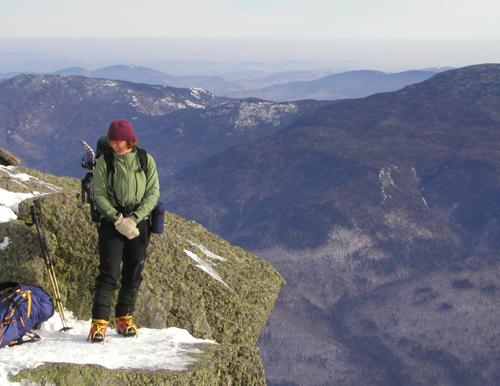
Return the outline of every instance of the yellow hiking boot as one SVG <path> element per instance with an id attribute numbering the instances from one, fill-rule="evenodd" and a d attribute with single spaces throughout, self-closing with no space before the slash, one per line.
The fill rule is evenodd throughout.
<path id="1" fill-rule="evenodd" d="M 115 323 L 116 321 L 116 329 L 118 333 L 118 334 L 122 335 L 126 337 L 134 337 L 138 335 L 138 328 L 137 324 L 133 321 L 133 316 L 131 315 L 124 315 L 126 316 L 117 317 Z"/>
<path id="2" fill-rule="evenodd" d="M 91 327 L 87 340 L 90 340 L 92 343 L 103 342 L 105 338 L 106 332 L 109 322 L 109 321 L 98 319 L 93 319 L 91 325 Z"/>

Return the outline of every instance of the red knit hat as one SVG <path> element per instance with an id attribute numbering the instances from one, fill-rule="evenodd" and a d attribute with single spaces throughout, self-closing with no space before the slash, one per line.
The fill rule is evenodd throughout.
<path id="1" fill-rule="evenodd" d="M 112 122 L 111 123 L 108 129 L 108 140 L 125 140 L 137 141 L 136 135 L 131 123 L 123 119 L 119 119 Z"/>

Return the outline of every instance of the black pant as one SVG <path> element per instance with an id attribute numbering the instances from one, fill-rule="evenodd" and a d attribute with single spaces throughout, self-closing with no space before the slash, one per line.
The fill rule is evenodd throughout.
<path id="1" fill-rule="evenodd" d="M 99 274 L 96 279 L 96 283 L 92 313 L 92 319 L 98 319 L 109 320 L 116 290 L 120 281 L 121 285 L 115 310 L 115 316 L 118 317 L 133 313 L 138 292 L 142 279 L 142 273 L 146 256 L 146 251 L 150 238 L 149 220 L 141 221 L 137 226 L 140 232 L 139 236 L 131 240 L 120 234 L 115 228 L 112 222 L 102 220 L 99 225 L 98 232 L 98 241 L 100 261 Z M 120 264 L 122 265 L 120 278 Z"/>

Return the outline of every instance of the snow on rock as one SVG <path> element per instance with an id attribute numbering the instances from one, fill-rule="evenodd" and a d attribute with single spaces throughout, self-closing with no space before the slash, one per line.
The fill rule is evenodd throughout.
<path id="1" fill-rule="evenodd" d="M 381 183 L 381 193 L 383 198 L 382 203 L 383 203 L 389 198 L 391 198 L 391 195 L 387 193 L 386 189 L 391 186 L 395 186 L 394 182 L 392 178 L 391 173 L 393 171 L 397 171 L 398 167 L 394 165 L 393 166 L 385 167 L 381 168 L 379 172 L 379 179 Z"/>
<path id="2" fill-rule="evenodd" d="M 218 273 L 216 272 L 212 266 L 214 263 L 206 261 L 202 259 L 196 254 L 190 251 L 185 249 L 184 252 L 195 261 L 197 267 L 207 273 L 213 278 L 223 284 L 225 287 L 230 288 L 222 279 Z"/>
<path id="3" fill-rule="evenodd" d="M 10 238 L 6 236 L 5 236 L 3 241 L 0 244 L 0 250 L 4 250 L 9 246 L 10 242 Z"/>
<path id="4" fill-rule="evenodd" d="M 18 207 L 19 203 L 26 199 L 31 198 L 37 196 L 37 194 L 31 193 L 16 193 L 8 191 L 4 189 L 0 188 L 0 222 L 5 222 L 17 219 Z"/>
<path id="5" fill-rule="evenodd" d="M 139 105 L 139 101 L 137 97 L 138 96 L 132 95 L 132 102 L 129 103 L 131 106 L 137 108 Z"/>
<path id="6" fill-rule="evenodd" d="M 43 195 L 48 193 L 41 193 L 37 191 L 33 191 L 29 193 L 13 192 L 0 188 L 0 223 L 17 219 L 18 207 L 21 202 L 27 199 Z M 16 167 L 10 166 L 6 167 L 4 166 L 0 166 L 0 175 L 5 174 L 9 178 L 23 186 L 22 182 L 33 181 L 46 187 L 55 192 L 62 190 L 58 187 L 43 181 L 33 176 L 23 173 L 15 173 Z"/>
<path id="7" fill-rule="evenodd" d="M 158 329 L 140 328 L 138 337 L 132 338 L 125 338 L 117 334 L 114 329 L 108 329 L 106 340 L 102 343 L 92 344 L 86 340 L 90 326 L 90 321 L 76 320 L 69 311 L 67 315 L 68 322 L 72 329 L 66 332 L 59 331 L 61 327 L 60 317 L 56 312 L 53 317 L 43 324 L 41 330 L 36 332 L 43 338 L 38 342 L 0 349 L 0 385 L 21 385 L 21 383 L 14 383 L 9 381 L 9 377 L 14 376 L 23 369 L 34 368 L 46 363 L 96 364 L 111 369 L 134 369 L 182 371 L 197 360 L 189 355 L 202 352 L 196 345 L 201 344 L 215 344 L 215 341 L 194 338 L 187 330 L 176 328 Z"/>
<path id="8" fill-rule="evenodd" d="M 118 85 L 117 82 L 109 80 L 106 80 L 103 84 L 104 86 L 111 87 L 116 87 Z"/>
<path id="9" fill-rule="evenodd" d="M 298 111 L 297 105 L 293 103 L 287 103 L 277 104 L 272 102 L 262 101 L 257 102 L 241 102 L 239 109 L 238 116 L 235 121 L 235 129 L 240 130 L 255 128 L 259 121 L 274 126 L 279 125 L 285 115 Z"/>
<path id="10" fill-rule="evenodd" d="M 6 166 L 0 165 L 0 170 L 7 174 L 9 178 L 13 178 L 21 181 L 26 182 L 33 178 L 35 178 L 25 173 L 11 173 L 15 170 L 15 166 Z"/>
<path id="11" fill-rule="evenodd" d="M 25 173 L 19 173 L 15 174 L 11 173 L 8 173 L 10 178 L 14 178 L 15 179 L 23 182 L 27 182 L 31 180 L 33 177 Z M 6 168 L 7 167 L 2 167 L 4 168 Z M 3 166 L 0 166 L 1 167 Z"/>
<path id="12" fill-rule="evenodd" d="M 25 173 L 14 173 L 17 168 L 16 166 L 4 166 L 0 165 L 0 172 L 4 174 L 9 178 L 19 182 L 26 182 L 31 181 L 46 187 L 54 192 L 60 192 L 63 190 L 59 187 L 54 185 L 39 179 L 39 178 L 29 175 Z M 39 192 L 33 191 L 34 195 L 39 195 Z"/>
<path id="13" fill-rule="evenodd" d="M 12 209 L 2 206 L 0 202 L 0 223 L 5 222 L 6 222 L 17 219 L 17 215 L 12 211 Z M 1 197 L 0 199 L 1 201 Z"/>
<path id="14" fill-rule="evenodd" d="M 186 105 L 187 106 L 194 108 L 201 109 L 205 109 L 205 106 L 204 106 L 200 104 L 193 103 L 193 102 L 189 100 L 185 100 L 184 102 Z"/>
<path id="15" fill-rule="evenodd" d="M 202 88 L 198 88 L 194 87 L 195 88 L 191 88 L 190 91 L 191 95 L 196 98 L 199 99 L 201 98 L 201 94 L 208 94 L 210 95 L 206 90 Z"/>
<path id="16" fill-rule="evenodd" d="M 207 257 L 216 260 L 223 261 L 227 261 L 227 259 L 216 254 L 210 251 L 204 246 L 202 244 L 198 244 L 193 242 L 189 240 L 186 240 L 187 242 L 193 246 L 194 246 L 204 253 Z"/>

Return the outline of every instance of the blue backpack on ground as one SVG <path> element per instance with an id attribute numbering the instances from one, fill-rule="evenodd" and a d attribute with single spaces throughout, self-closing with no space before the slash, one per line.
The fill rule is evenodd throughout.
<path id="1" fill-rule="evenodd" d="M 4 283 L 0 283 L 0 348 L 9 345 L 13 345 L 40 340 L 39 336 L 30 330 L 39 327 L 41 323 L 49 319 L 54 313 L 54 308 L 51 297 L 41 287 L 25 285 L 9 282 Z"/>

